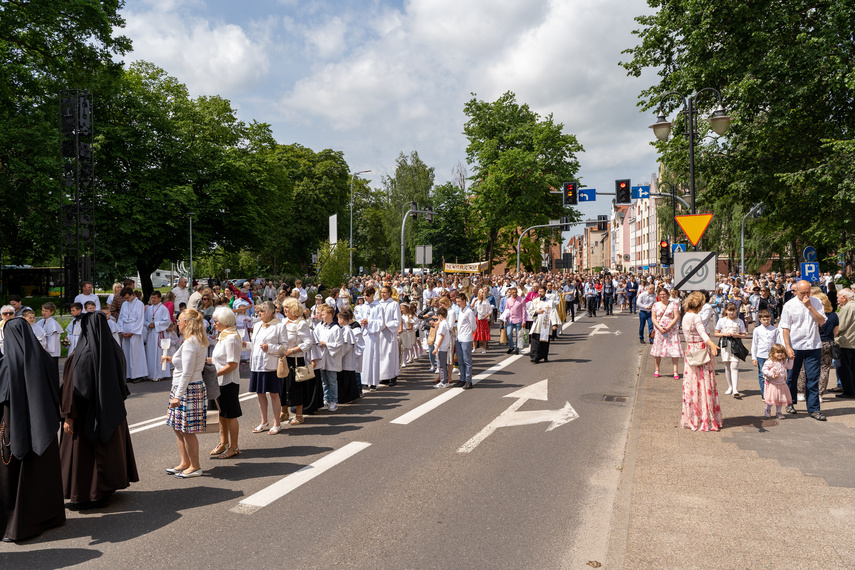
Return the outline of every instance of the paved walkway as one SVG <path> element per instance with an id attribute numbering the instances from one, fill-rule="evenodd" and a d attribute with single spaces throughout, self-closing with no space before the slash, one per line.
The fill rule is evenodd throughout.
<path id="1" fill-rule="evenodd" d="M 782 420 L 762 418 L 765 407 L 760 397 L 756 371 L 749 363 L 740 365 L 741 401 L 723 394 L 726 383 L 720 361 L 716 372 L 725 427 L 719 432 L 694 432 L 679 427 L 682 381 L 667 377 L 653 378 L 654 362 L 646 345 L 642 359 L 636 401 L 610 543 L 608 568 L 855 568 L 855 401 L 827 397 L 821 408 L 829 420 L 823 423 L 807 416 L 805 402 L 797 403 L 798 414 Z M 670 362 L 663 359 L 663 370 L 670 370 Z M 834 372 L 828 386 L 836 386 Z"/>

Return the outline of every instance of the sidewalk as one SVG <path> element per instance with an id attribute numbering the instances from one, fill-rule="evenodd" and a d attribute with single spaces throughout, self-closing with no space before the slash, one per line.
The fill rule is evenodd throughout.
<path id="1" fill-rule="evenodd" d="M 829 420 L 823 423 L 807 416 L 805 402 L 796 403 L 797 415 L 780 420 L 762 418 L 765 406 L 760 397 L 756 370 L 749 362 L 740 365 L 739 380 L 742 401 L 723 394 L 726 386 L 722 364 L 717 362 L 717 383 L 725 427 L 719 432 L 695 432 L 680 428 L 682 381 L 666 376 L 653 379 L 654 363 L 647 344 L 642 358 L 635 405 L 610 540 L 608 568 L 855 568 L 855 401 L 838 399 L 830 392 L 820 407 Z M 662 371 L 671 371 L 670 361 L 663 358 Z M 829 387 L 836 386 L 836 375 L 832 372 Z"/>

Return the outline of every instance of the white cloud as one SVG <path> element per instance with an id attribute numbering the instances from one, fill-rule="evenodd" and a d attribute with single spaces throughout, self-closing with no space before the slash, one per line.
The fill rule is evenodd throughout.
<path id="1" fill-rule="evenodd" d="M 252 38 L 242 26 L 228 23 L 212 22 L 202 18 L 186 17 L 180 9 L 188 7 L 186 2 L 172 1 L 168 2 L 151 2 L 152 9 L 148 11 L 131 11 L 124 14 L 127 24 L 124 33 L 133 39 L 133 50 L 128 59 L 149 61 L 161 67 L 187 85 L 192 95 L 210 95 L 217 94 L 230 98 L 234 98 L 250 91 L 261 82 L 271 67 L 267 53 L 267 38 L 262 27 L 256 25 Z"/>

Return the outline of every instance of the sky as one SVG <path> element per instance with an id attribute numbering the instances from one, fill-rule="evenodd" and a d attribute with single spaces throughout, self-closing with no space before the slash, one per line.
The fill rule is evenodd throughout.
<path id="1" fill-rule="evenodd" d="M 493 101 L 509 90 L 543 118 L 549 114 L 582 144 L 579 177 L 582 185 L 613 193 L 615 179 L 631 178 L 633 185 L 648 184 L 657 167 L 651 125 L 656 119 L 654 111 L 641 112 L 637 105 L 639 92 L 657 80 L 654 71 L 634 79 L 618 63 L 629 58 L 620 52 L 637 44 L 634 17 L 652 11 L 643 0 L 208 0 L 127 0 L 122 13 L 127 25 L 121 33 L 133 40 L 133 51 L 124 57 L 125 64 L 138 60 L 151 61 L 188 86 L 191 96 L 216 95 L 229 99 L 242 120 L 269 123 L 279 144 L 297 143 L 317 151 L 327 148 L 342 151 L 351 171 L 372 170 L 363 176 L 379 189 L 383 175 L 393 175 L 396 157 L 415 150 L 426 164 L 435 168 L 437 185 L 451 180 L 455 164 L 466 165 L 463 105 L 475 95 L 479 100 Z M 579 206 L 585 218 L 608 213 L 612 197 L 602 196 L 596 203 Z"/>

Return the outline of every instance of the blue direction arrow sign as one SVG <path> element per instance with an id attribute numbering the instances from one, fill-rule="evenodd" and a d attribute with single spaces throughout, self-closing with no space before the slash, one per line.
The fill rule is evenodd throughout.
<path id="1" fill-rule="evenodd" d="M 801 278 L 806 281 L 813 282 L 819 281 L 820 277 L 820 273 L 819 264 L 815 262 L 809 262 L 805 263 L 801 263 Z"/>
<path id="2" fill-rule="evenodd" d="M 596 189 L 592 188 L 580 188 L 579 191 L 579 201 L 585 201 L 583 202 L 592 201 L 596 201 Z"/>
<path id="3" fill-rule="evenodd" d="M 643 186 L 635 186 L 631 187 L 631 195 L 632 199 L 642 199 L 649 198 L 650 188 L 648 184 Z"/>
<path id="4" fill-rule="evenodd" d="M 817 253 L 816 249 L 811 246 L 807 246 L 803 251 L 803 257 L 806 262 L 812 262 L 816 261 Z"/>

